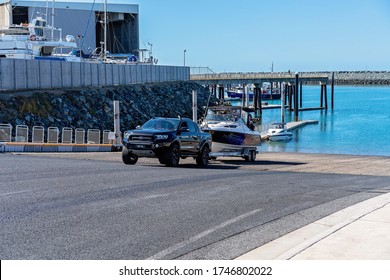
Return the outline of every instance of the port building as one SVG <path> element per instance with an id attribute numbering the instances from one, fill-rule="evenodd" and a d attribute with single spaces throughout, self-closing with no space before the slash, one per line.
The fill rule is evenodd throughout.
<path id="1" fill-rule="evenodd" d="M 63 37 L 67 35 L 73 35 L 84 52 L 90 52 L 101 46 L 104 41 L 104 8 L 106 5 L 107 19 L 107 50 L 112 53 L 132 53 L 138 55 L 139 45 L 139 8 L 138 4 L 130 4 L 128 0 L 109 0 L 105 6 L 104 0 L 64 0 L 60 1 L 48 0 L 0 0 L 0 30 L 12 24 L 20 24 L 29 23 L 34 17 L 41 17 L 47 20 L 48 25 L 61 28 Z"/>

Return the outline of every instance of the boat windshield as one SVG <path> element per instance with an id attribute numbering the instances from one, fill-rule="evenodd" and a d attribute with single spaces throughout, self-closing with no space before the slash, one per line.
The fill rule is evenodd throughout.
<path id="1" fill-rule="evenodd" d="M 141 128 L 144 129 L 167 130 L 173 130 L 177 129 L 180 122 L 179 120 L 173 119 L 151 119 L 143 125 L 142 126 Z"/>
<path id="2" fill-rule="evenodd" d="M 241 114 L 240 110 L 218 110 L 220 111 L 209 110 L 207 115 L 205 119 L 207 121 L 227 122 L 237 122 L 244 123 L 240 115 L 242 115 Z"/>
<path id="3" fill-rule="evenodd" d="M 272 123 L 270 127 L 270 128 L 275 129 L 284 129 L 285 127 L 285 123 Z"/>

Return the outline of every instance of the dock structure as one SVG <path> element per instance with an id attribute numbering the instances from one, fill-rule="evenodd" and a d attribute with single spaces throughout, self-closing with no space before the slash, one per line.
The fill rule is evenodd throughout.
<path id="1" fill-rule="evenodd" d="M 321 85 L 320 103 L 318 108 L 310 108 L 310 110 L 318 109 L 319 110 L 328 109 L 327 92 L 327 86 L 329 82 L 329 75 L 311 74 L 285 73 L 263 72 L 257 73 L 221 73 L 191 74 L 190 76 L 190 80 L 209 87 L 211 93 L 219 99 L 224 99 L 224 89 L 228 87 L 228 85 L 237 84 L 243 85 L 244 92 L 243 95 L 243 103 L 247 105 L 248 103 L 248 95 L 245 91 L 245 86 L 249 84 L 254 84 L 254 94 L 253 103 L 256 115 L 261 116 L 262 114 L 262 105 L 261 90 L 260 88 L 263 83 L 271 83 L 271 93 L 273 85 L 279 88 L 280 92 L 286 93 L 282 101 L 290 111 L 294 111 L 296 120 L 298 119 L 298 112 L 306 109 L 302 107 L 302 84 L 306 83 L 313 84 L 317 84 Z M 333 110 L 334 102 L 334 84 L 332 81 L 331 88 L 331 107 Z"/>
<path id="2" fill-rule="evenodd" d="M 295 83 L 295 73 L 286 73 L 261 72 L 257 73 L 223 73 L 201 74 L 190 74 L 190 80 L 197 82 L 203 85 L 217 85 L 220 87 L 224 85 L 235 84 L 261 84 L 264 82 L 288 83 L 292 84 Z M 299 76 L 300 82 L 316 82 L 324 84 L 328 84 L 329 80 L 327 75 L 304 74 Z"/>

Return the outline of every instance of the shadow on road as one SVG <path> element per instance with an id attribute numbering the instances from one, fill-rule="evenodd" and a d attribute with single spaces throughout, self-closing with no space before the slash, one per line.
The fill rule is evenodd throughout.
<path id="1" fill-rule="evenodd" d="M 219 161 L 225 164 L 238 165 L 253 165 L 257 166 L 270 165 L 277 165 L 294 166 L 306 164 L 307 163 L 301 162 L 295 162 L 279 161 L 259 160 L 252 162 L 246 162 L 242 160 L 221 160 Z"/>

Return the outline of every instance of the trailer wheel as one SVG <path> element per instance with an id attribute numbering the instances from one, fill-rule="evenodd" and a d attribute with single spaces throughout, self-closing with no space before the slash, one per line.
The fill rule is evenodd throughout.
<path id="1" fill-rule="evenodd" d="M 249 153 L 249 155 L 245 156 L 244 157 L 245 161 L 248 162 L 254 162 L 256 159 L 256 152 L 255 150 L 251 150 Z"/>

